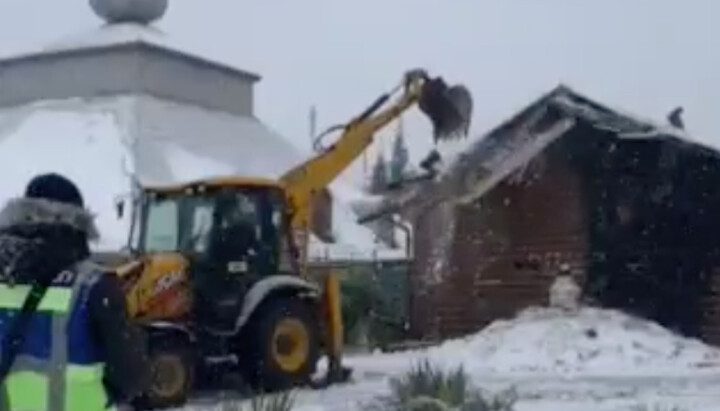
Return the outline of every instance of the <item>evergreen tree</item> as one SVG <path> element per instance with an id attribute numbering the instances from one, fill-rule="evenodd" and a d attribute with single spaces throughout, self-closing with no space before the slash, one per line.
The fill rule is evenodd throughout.
<path id="1" fill-rule="evenodd" d="M 370 185 L 370 193 L 377 193 L 383 191 L 387 187 L 388 183 L 388 174 L 387 165 L 386 161 L 382 152 L 378 154 L 372 173 Z"/>
<path id="2" fill-rule="evenodd" d="M 394 142 L 392 154 L 389 167 L 390 177 L 390 182 L 395 183 L 401 181 L 408 165 L 409 161 L 409 154 L 404 139 L 404 132 L 399 131 Z"/>

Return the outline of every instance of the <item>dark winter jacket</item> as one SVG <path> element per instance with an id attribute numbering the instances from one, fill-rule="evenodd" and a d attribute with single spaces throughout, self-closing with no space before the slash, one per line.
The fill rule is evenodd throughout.
<path id="1" fill-rule="evenodd" d="M 99 237 L 92 216 L 82 208 L 67 204 L 34 198 L 18 198 L 10 201 L 0 213 L 0 276 L 5 283 L 30 284 L 40 281 L 51 282 L 56 275 L 76 263 L 87 259 L 90 254 L 88 241 Z M 129 323 L 123 291 L 116 276 L 109 273 L 103 275 L 91 290 L 88 297 L 92 331 L 106 359 L 105 381 L 110 397 L 118 403 L 125 403 L 136 397 L 145 386 L 148 376 L 144 351 L 145 346 L 140 332 Z"/>

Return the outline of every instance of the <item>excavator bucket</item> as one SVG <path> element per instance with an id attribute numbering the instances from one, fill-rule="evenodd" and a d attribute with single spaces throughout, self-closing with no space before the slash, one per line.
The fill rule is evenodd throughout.
<path id="1" fill-rule="evenodd" d="M 435 142 L 467 137 L 473 106 L 472 96 L 468 89 L 461 85 L 448 86 L 443 79 L 438 77 L 427 81 L 421 91 L 418 105 L 421 111 L 429 118 L 433 125 Z"/>

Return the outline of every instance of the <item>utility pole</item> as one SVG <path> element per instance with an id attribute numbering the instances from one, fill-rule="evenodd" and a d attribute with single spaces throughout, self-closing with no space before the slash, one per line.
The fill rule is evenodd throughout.
<path id="1" fill-rule="evenodd" d="M 315 105 L 311 105 L 309 112 L 309 137 L 311 146 L 311 150 L 314 146 L 315 139 L 317 136 L 317 110 Z"/>

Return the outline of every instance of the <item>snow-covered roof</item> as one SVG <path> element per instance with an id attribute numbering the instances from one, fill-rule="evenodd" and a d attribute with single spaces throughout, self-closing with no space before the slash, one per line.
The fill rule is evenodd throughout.
<path id="1" fill-rule="evenodd" d="M 105 248 L 117 248 L 126 243 L 127 221 L 117 220 L 114 210 L 114 196 L 128 192 L 131 184 L 128 172 L 133 168 L 127 145 L 127 135 L 118 126 L 118 119 L 124 115 L 122 104 L 112 109 L 104 104 L 76 106 L 74 101 L 63 106 L 38 105 L 0 111 L 0 171 L 5 177 L 0 187 L 0 199 L 5 200 L 22 194 L 26 184 L 36 174 L 46 172 L 60 172 L 76 182 L 81 189 L 87 206 L 96 216 L 102 236 L 99 246 Z"/>
<path id="2" fill-rule="evenodd" d="M 561 85 L 529 106 L 512 118 L 481 138 L 474 140 L 469 147 L 447 162 L 445 172 L 458 177 L 472 175 L 476 176 L 475 180 L 464 187 L 467 191 L 458 197 L 464 202 L 480 197 L 508 175 L 528 162 L 550 144 L 570 130 L 579 121 L 598 129 L 609 131 L 620 138 L 631 139 L 658 139 L 671 140 L 677 143 L 690 144 L 698 149 L 714 153 L 714 149 L 695 140 L 683 130 L 630 114 L 622 110 L 615 109 L 599 103 L 565 86 Z M 493 184 L 483 184 L 491 180 Z"/>
<path id="3" fill-rule="evenodd" d="M 717 150 L 694 139 L 682 130 L 650 120 L 643 119 L 620 110 L 611 108 L 594 101 L 562 84 L 541 97 L 489 132 L 477 138 L 453 143 L 448 147 L 438 147 L 443 158 L 437 176 L 378 201 L 364 218 L 374 218 L 411 207 L 420 208 L 444 201 L 467 202 L 482 196 L 498 183 L 526 164 L 550 144 L 573 128 L 579 121 L 596 128 L 610 131 L 620 138 L 633 139 L 641 138 L 670 140 L 683 145 L 689 145 L 709 153 L 716 154 Z"/>
<path id="4" fill-rule="evenodd" d="M 183 49 L 172 42 L 170 38 L 162 31 L 156 27 L 129 22 L 123 23 L 107 24 L 89 31 L 64 37 L 43 47 L 39 52 L 57 52 L 90 48 L 114 46 L 115 45 L 141 42 L 179 51 Z"/>
<path id="5" fill-rule="evenodd" d="M 14 132 L 12 125 L 23 124 L 47 113 L 74 113 L 81 115 L 96 113 L 112 114 L 117 130 L 125 137 L 127 148 L 133 156 L 133 167 L 141 183 L 151 185 L 161 185 L 225 174 L 238 174 L 254 177 L 277 178 L 291 165 L 303 160 L 301 153 L 282 137 L 260 121 L 250 117 L 238 116 L 148 96 L 122 96 L 118 97 L 46 101 L 16 108 L 0 109 L 0 124 L 8 124 L 0 129 L 1 137 Z M 58 139 L 71 137 L 60 136 L 50 126 L 46 132 Z"/>
<path id="6" fill-rule="evenodd" d="M 218 175 L 237 174 L 251 177 L 278 178 L 291 166 L 304 160 L 304 155 L 282 136 L 260 121 L 252 117 L 239 116 L 147 96 L 131 97 L 135 114 L 134 135 L 138 136 L 134 149 L 143 183 L 152 184 L 166 184 L 203 178 Z M 158 163 L 158 158 L 163 158 L 164 163 Z"/>
<path id="7" fill-rule="evenodd" d="M 277 178 L 290 167 L 304 160 L 306 156 L 274 131 L 256 119 L 228 114 L 147 96 L 122 96 L 106 98 L 45 101 L 25 106 L 0 110 L 0 169 L 8 179 L 0 187 L 0 202 L 21 194 L 25 184 L 36 173 L 50 171 L 61 172 L 77 182 L 86 197 L 87 205 L 97 216 L 102 235 L 98 249 L 117 249 L 126 244 L 129 222 L 116 217 L 114 205 L 117 197 L 129 193 L 132 177 L 147 185 L 170 184 L 221 175 L 243 175 L 252 177 Z M 343 194 L 334 197 L 333 223 L 337 240 L 333 245 L 314 241 L 310 251 L 312 259 L 363 259 L 384 256 L 382 246 L 375 244 L 372 231 L 355 223 L 356 218 L 343 197 L 355 198 L 362 195 L 360 191 L 339 182 L 333 187 Z M 392 257 L 402 251 L 391 250 Z"/>

